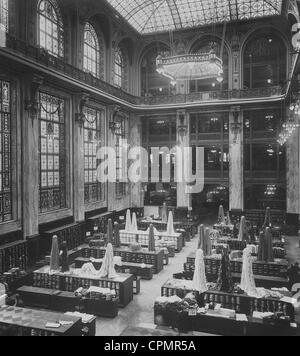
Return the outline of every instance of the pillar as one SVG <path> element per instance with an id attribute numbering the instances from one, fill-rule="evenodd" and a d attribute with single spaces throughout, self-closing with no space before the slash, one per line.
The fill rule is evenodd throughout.
<path id="1" fill-rule="evenodd" d="M 299 128 L 294 135 L 288 140 L 286 148 L 287 152 L 286 151 L 287 157 L 287 213 L 293 215 L 300 214 L 300 133 Z"/>
<path id="2" fill-rule="evenodd" d="M 230 159 L 229 170 L 229 188 L 230 210 L 235 210 L 244 211 L 244 186 L 243 163 L 243 114 L 240 109 L 240 107 L 232 107 L 230 112 L 229 121 L 230 132 L 229 137 L 229 155 Z"/>
<path id="3" fill-rule="evenodd" d="M 142 147 L 142 129 L 141 118 L 131 114 L 129 122 L 129 140 L 130 148 L 137 147 Z M 133 208 L 140 208 L 144 206 L 144 194 L 142 186 L 143 186 L 141 182 L 137 183 L 133 183 L 129 182 L 130 205 Z M 142 165 L 144 159 L 142 156 Z"/>
<path id="4" fill-rule="evenodd" d="M 23 133 L 22 138 L 22 173 L 23 177 L 22 208 L 23 214 L 22 218 L 23 222 L 23 232 L 24 238 L 34 236 L 39 233 L 39 160 L 39 89 L 43 82 L 43 78 L 34 74 L 28 74 L 23 77 L 22 84 L 22 116 L 25 118 L 22 121 L 22 129 Z"/>
<path id="5" fill-rule="evenodd" d="M 190 147 L 190 135 L 189 114 L 184 110 L 179 110 L 176 115 L 177 131 L 177 140 L 178 146 L 183 154 L 183 163 L 181 167 L 179 166 L 179 170 L 182 170 L 182 167 L 185 168 L 189 167 L 188 162 L 191 157 L 189 157 L 184 149 Z M 183 181 L 177 183 L 177 207 L 183 208 L 187 208 L 191 207 L 192 196 L 186 193 L 186 184 L 183 178 Z M 182 175 L 184 179 L 185 175 L 185 171 L 179 172 L 179 176 Z"/>
<path id="6" fill-rule="evenodd" d="M 85 220 L 85 205 L 84 186 L 85 182 L 84 173 L 84 128 L 85 118 L 83 110 L 85 106 L 89 99 L 89 93 L 79 93 L 74 95 L 74 112 L 73 110 L 75 116 L 74 121 L 74 173 L 73 177 L 74 197 L 74 218 L 76 222 L 80 222 Z"/>

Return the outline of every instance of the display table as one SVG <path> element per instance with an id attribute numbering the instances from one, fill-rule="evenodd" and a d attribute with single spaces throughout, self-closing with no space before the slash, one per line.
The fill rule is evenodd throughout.
<path id="1" fill-rule="evenodd" d="M 129 246 L 136 243 L 138 241 L 139 244 L 143 247 L 148 247 L 149 245 L 149 233 L 145 231 L 129 232 L 130 231 L 121 230 L 120 233 L 120 238 L 121 244 L 125 246 Z M 182 249 L 184 246 L 184 242 L 182 234 L 174 233 L 176 234 L 169 234 L 166 232 L 158 232 L 158 233 L 155 237 L 157 242 L 161 242 L 172 243 L 172 245 L 175 249 L 175 251 L 179 253 Z"/>
<path id="2" fill-rule="evenodd" d="M 183 230 L 185 231 L 184 238 L 185 241 L 189 241 L 196 236 L 198 229 L 198 223 L 189 221 L 185 220 L 187 221 L 175 221 L 173 225 L 175 230 Z M 143 230 L 147 230 L 152 224 L 158 231 L 162 232 L 167 231 L 167 223 L 160 220 L 156 220 L 149 218 L 143 218 L 138 220 L 138 227 Z"/>
<path id="3" fill-rule="evenodd" d="M 64 312 L 68 311 L 73 312 L 79 311 L 88 314 L 111 318 L 115 318 L 118 314 L 118 301 L 106 300 L 104 298 L 95 300 L 89 299 L 81 299 L 75 296 L 73 292 L 66 292 L 55 290 L 25 286 L 18 289 L 18 293 L 20 296 L 26 307 L 40 308 Z"/>
<path id="4" fill-rule="evenodd" d="M 5 329 L 4 334 L 7 334 L 15 336 L 81 336 L 81 317 L 70 316 L 58 313 L 49 312 L 13 307 L 4 306 L 0 308 L 0 329 Z M 66 325 L 62 325 L 58 328 L 47 328 L 46 323 L 56 323 L 60 321 L 71 322 L 71 324 Z"/>
<path id="5" fill-rule="evenodd" d="M 221 304 L 223 308 L 235 310 L 237 313 L 241 313 L 250 316 L 254 311 L 265 312 L 283 312 L 285 315 L 290 317 L 292 321 L 295 319 L 295 310 L 294 305 L 278 299 L 268 298 L 260 298 L 260 299 L 251 297 L 245 294 L 233 294 L 210 290 L 198 296 L 199 302 L 202 304 L 212 303 Z M 164 284 L 161 290 L 161 296 L 166 297 L 170 297 L 176 295 L 181 298 L 183 298 L 188 294 L 192 292 L 196 293 L 192 287 L 192 281 L 183 281 L 185 287 L 177 287 L 170 285 L 169 281 Z M 290 297 L 290 294 L 286 295 Z"/>
<path id="6" fill-rule="evenodd" d="M 119 274 L 117 278 L 113 279 L 104 278 L 100 278 L 92 276 L 87 277 L 85 276 L 76 275 L 74 270 L 72 270 L 68 273 L 64 274 L 59 272 L 49 274 L 50 268 L 46 266 L 34 272 L 34 287 L 57 289 L 58 290 L 72 292 L 76 291 L 78 288 L 86 286 L 94 286 L 102 288 L 108 288 L 116 291 L 116 295 L 119 300 L 119 307 L 126 307 L 133 299 L 133 288 L 134 276 L 129 274 Z"/>
<path id="7" fill-rule="evenodd" d="M 153 276 L 153 272 L 154 266 L 150 265 L 135 263 L 122 262 L 122 266 L 116 266 L 116 270 L 125 273 L 133 274 L 134 276 L 141 277 L 141 279 L 150 280 L 152 280 Z M 78 269 L 82 268 L 83 265 L 87 263 L 91 263 L 91 259 L 80 257 L 75 260 L 75 268 Z M 98 270 L 101 268 L 103 261 L 102 259 L 98 259 L 100 260 L 92 261 L 93 266 Z"/>
<path id="8" fill-rule="evenodd" d="M 286 326 L 276 325 L 272 325 L 247 317 L 247 321 L 240 322 L 235 319 L 230 319 L 202 314 L 198 314 L 195 316 L 189 316 L 188 313 L 176 313 L 175 311 L 172 313 L 159 305 L 156 304 L 154 308 L 154 315 L 155 323 L 160 326 L 171 327 L 187 332 L 194 331 L 214 334 L 226 336 L 300 336 L 300 331 L 298 327 L 297 328 Z"/>
<path id="9" fill-rule="evenodd" d="M 274 277 L 287 278 L 288 262 L 284 260 L 279 259 L 274 262 L 268 262 L 270 263 L 264 262 L 254 261 L 253 266 L 253 274 L 260 276 L 267 276 Z M 221 260 L 216 259 L 208 257 L 205 257 L 205 261 L 206 269 L 208 274 L 217 274 L 219 270 L 220 266 Z M 231 265 L 231 269 L 232 273 L 236 273 L 241 274 L 242 270 L 243 263 L 242 259 L 235 259 L 230 261 Z M 187 259 L 186 270 L 189 271 L 194 272 L 195 266 L 195 253 L 191 253 Z"/>
<path id="10" fill-rule="evenodd" d="M 143 251 L 139 251 L 135 252 L 130 250 L 126 248 L 114 248 L 114 256 L 120 256 L 123 262 L 143 264 L 150 265 L 154 265 L 154 271 L 153 269 L 154 274 L 158 274 L 163 270 L 164 264 L 164 251 L 160 250 L 155 252 Z M 99 259 L 103 259 L 106 252 L 106 248 L 95 248 L 83 247 L 81 251 L 81 256 L 88 259 L 92 258 Z"/>

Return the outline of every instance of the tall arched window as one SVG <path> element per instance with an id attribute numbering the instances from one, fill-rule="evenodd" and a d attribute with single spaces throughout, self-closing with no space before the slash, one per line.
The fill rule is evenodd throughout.
<path id="1" fill-rule="evenodd" d="M 99 77 L 100 69 L 100 60 L 99 62 L 100 55 L 100 51 L 99 40 L 96 32 L 93 26 L 89 23 L 88 22 L 85 26 L 84 33 L 84 61 L 83 66 L 84 70 L 92 74 L 96 77 Z"/>
<path id="2" fill-rule="evenodd" d="M 44 48 L 52 55 L 59 57 L 64 57 L 64 34 L 63 23 L 61 13 L 59 8 L 55 0 L 41 0 L 39 4 L 38 10 L 39 24 L 39 45 Z"/>
<path id="3" fill-rule="evenodd" d="M 123 88 L 124 90 L 125 72 L 126 66 L 125 57 L 123 52 L 120 47 L 118 47 L 115 52 L 114 67 L 114 84 L 116 87 Z"/>
<path id="4" fill-rule="evenodd" d="M 6 31 L 8 31 L 9 19 L 8 1 L 9 0 L 0 0 L 0 23 Z"/>
<path id="5" fill-rule="evenodd" d="M 259 88 L 271 86 L 283 85 L 286 79 L 287 65 L 287 50 L 282 40 L 272 33 L 263 31 L 260 31 L 248 41 L 244 53 L 244 88 Z"/>
<path id="6" fill-rule="evenodd" d="M 223 64 L 223 72 L 224 70 L 223 78 L 223 82 L 219 83 L 216 78 L 212 79 L 200 80 L 195 81 L 195 80 L 190 81 L 190 93 L 205 91 L 222 90 L 228 90 L 228 66 L 229 68 L 228 61 L 229 63 L 228 57 L 228 53 L 226 47 L 219 41 L 214 38 L 210 38 L 195 45 L 190 53 L 209 53 L 213 49 L 218 57 L 222 56 Z"/>
<path id="7" fill-rule="evenodd" d="M 155 47 L 147 50 L 142 59 L 141 66 L 141 92 L 142 96 L 151 96 L 170 95 L 172 92 L 172 87 L 169 79 L 164 77 L 157 72 L 156 64 L 156 60 L 159 54 L 169 53 L 170 52 L 167 46 L 160 46 L 160 48 Z"/>

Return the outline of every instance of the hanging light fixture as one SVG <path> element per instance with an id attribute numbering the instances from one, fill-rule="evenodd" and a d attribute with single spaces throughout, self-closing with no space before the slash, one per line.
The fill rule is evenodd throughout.
<path id="1" fill-rule="evenodd" d="M 156 68 L 158 73 L 163 76 L 170 79 L 171 85 L 175 86 L 178 81 L 189 80 L 206 80 L 210 79 L 215 80 L 220 83 L 222 83 L 224 79 L 223 60 L 222 61 L 226 31 L 226 21 L 224 26 L 222 43 L 220 57 L 217 56 L 214 43 L 211 44 L 211 50 L 207 53 L 190 54 L 186 53 L 174 54 L 168 56 L 159 55 L 156 60 Z M 174 43 L 173 32 L 170 30 L 170 48 L 174 51 Z M 215 87 L 217 83 L 213 83 L 212 86 Z M 213 26 L 214 26 L 217 21 L 213 21 Z"/>
<path id="2" fill-rule="evenodd" d="M 282 125 L 282 128 L 277 142 L 282 146 L 286 144 L 289 139 L 300 126 L 299 122 L 300 112 L 300 99 L 296 99 L 298 100 L 295 102 L 291 102 L 289 109 L 290 109 L 290 113 L 288 114 L 288 118 L 286 119 Z"/>
<path id="3" fill-rule="evenodd" d="M 156 60 L 157 70 L 158 73 L 170 79 L 172 85 L 176 85 L 177 81 L 182 80 L 193 80 L 216 79 L 220 84 L 223 80 L 223 63 L 222 59 L 218 57 L 212 49 L 209 53 L 205 54 L 188 54 L 163 57 L 159 55 Z"/>

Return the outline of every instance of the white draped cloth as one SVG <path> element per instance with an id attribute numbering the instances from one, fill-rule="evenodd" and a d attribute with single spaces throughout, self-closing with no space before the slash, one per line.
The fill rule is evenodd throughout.
<path id="1" fill-rule="evenodd" d="M 131 231 L 132 222 L 131 221 L 131 213 L 129 209 L 128 208 L 126 216 L 126 220 L 125 231 Z"/>
<path id="2" fill-rule="evenodd" d="M 256 287 L 254 275 L 253 270 L 253 264 L 252 249 L 251 247 L 247 247 L 243 252 L 243 265 L 242 272 L 241 283 L 240 287 L 248 296 L 256 298 L 259 297 L 259 292 Z"/>
<path id="3" fill-rule="evenodd" d="M 115 270 L 115 264 L 114 257 L 113 248 L 112 244 L 109 243 L 107 246 L 106 252 L 101 269 L 100 268 L 99 277 L 102 278 L 106 278 L 113 279 L 117 277 L 118 276 Z"/>
<path id="4" fill-rule="evenodd" d="M 207 281 L 206 277 L 205 268 L 204 255 L 202 250 L 198 249 L 196 253 L 195 266 L 195 270 L 192 284 L 192 288 L 200 293 L 204 293 L 208 290 L 207 285 Z"/>
<path id="5" fill-rule="evenodd" d="M 137 232 L 138 231 L 137 220 L 136 213 L 133 213 L 132 220 L 131 230 L 129 231 L 133 232 Z"/>
<path id="6" fill-rule="evenodd" d="M 167 229 L 167 233 L 170 235 L 174 235 L 175 234 L 174 225 L 173 214 L 171 210 L 169 214 Z"/>

